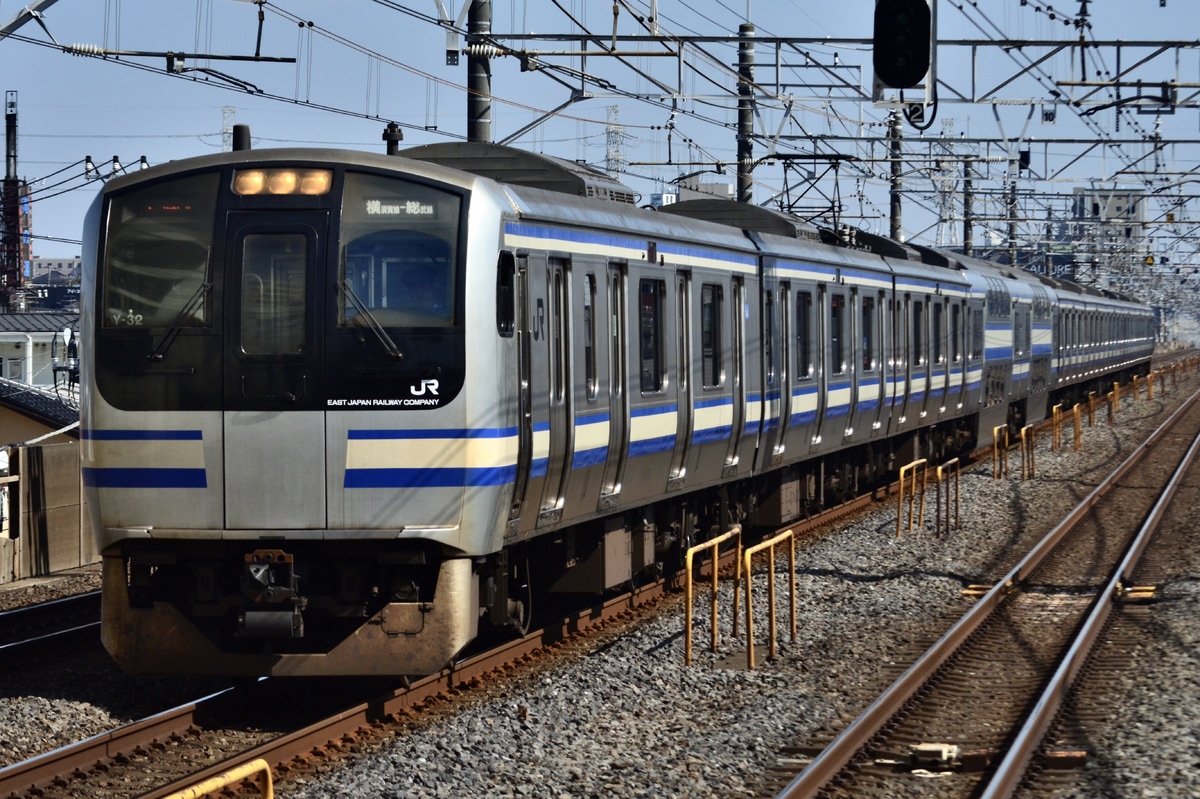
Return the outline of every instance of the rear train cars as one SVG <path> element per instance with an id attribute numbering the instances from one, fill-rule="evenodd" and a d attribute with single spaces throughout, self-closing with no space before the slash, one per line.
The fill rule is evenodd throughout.
<path id="1" fill-rule="evenodd" d="M 436 145 L 389 156 L 312 149 L 241 151 L 180 161 L 109 181 L 88 214 L 85 233 L 82 468 L 104 571 L 103 641 L 127 671 L 256 675 L 419 674 L 437 671 L 487 628 L 525 627 L 535 604 L 561 593 L 598 593 L 672 566 L 681 548 L 731 523 L 786 523 L 887 477 L 905 458 L 953 453 L 990 438 L 993 425 L 1040 420 L 1052 399 L 1146 367 L 1153 341 L 1152 316 L 1135 303 L 978 262 L 869 237 L 834 237 L 776 213 L 728 203 L 681 204 L 669 214 L 636 208 L 622 185 L 569 163 L 485 145 Z"/>

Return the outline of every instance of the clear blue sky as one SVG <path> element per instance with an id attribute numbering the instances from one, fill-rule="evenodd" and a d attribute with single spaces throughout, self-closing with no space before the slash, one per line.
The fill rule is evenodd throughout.
<path id="1" fill-rule="evenodd" d="M 35 256 L 76 256 L 79 236 L 83 215 L 99 184 L 79 180 L 85 155 L 107 172 L 114 154 L 128 167 L 144 155 L 152 163 L 220 151 L 225 120 L 250 124 L 256 147 L 307 145 L 381 149 L 382 118 L 407 124 L 405 146 L 465 135 L 466 60 L 446 66 L 446 32 L 420 17 L 437 16 L 436 0 L 276 0 L 267 8 L 261 47 L 262 56 L 300 58 L 300 65 L 186 60 L 184 67 L 203 67 L 257 87 L 262 93 L 246 92 L 214 73 L 164 74 L 165 58 L 124 56 L 119 62 L 62 53 L 35 22 L 0 43 L 0 89 L 18 92 L 18 175 L 34 183 Z M 257 5 L 241 0 L 60 0 L 44 13 L 49 34 L 61 45 L 80 44 L 130 51 L 254 55 L 258 30 Z M 610 105 L 625 128 L 621 149 L 626 161 L 735 159 L 734 103 L 714 100 L 681 100 L 668 145 L 669 104 L 599 96 L 573 105 L 555 120 L 522 137 L 518 145 L 602 165 Z M 870 38 L 874 0 L 658 0 L 662 29 L 675 34 L 731 35 L 748 15 L 761 35 Z M 1077 38 L 1078 32 L 1062 22 L 1079 12 L 1079 0 L 1050 4 L 1036 0 L 982 0 L 965 12 L 942 0 L 939 9 L 940 39 Z M 1090 0 L 1092 39 L 1196 39 L 1200 31 L 1200 3 L 1184 0 Z M 577 32 L 570 16 L 594 33 L 612 35 L 612 2 L 604 0 L 493 0 L 493 32 Z M 514 58 L 493 64 L 493 139 L 501 139 L 567 99 L 568 87 L 544 75 L 520 72 Z M 943 105 L 930 135 L 950 124 L 956 135 L 1096 136 L 1064 109 L 1053 125 L 1043 124 L 1040 113 L 1027 125 L 1028 106 L 1001 106 L 999 125 L 990 106 Z M 853 133 L 886 113 L 870 105 L 805 101 L 787 132 Z M 714 97 L 735 86 L 725 66 L 736 62 L 736 48 L 713 43 L 690 57 L 683 92 Z M 621 91 L 661 95 L 649 77 L 675 84 L 675 63 L 663 58 L 637 58 L 625 67 L 593 56 L 587 68 L 610 78 Z M 630 166 L 629 182 L 646 196 L 691 167 Z M 994 50 L 979 57 L 977 83 L 986 89 L 1010 75 L 1015 61 Z M 869 82 L 869 51 L 815 44 L 808 48 L 818 61 L 866 65 Z M 1182 110 L 1161 120 L 1166 136 L 1200 138 L 1199 111 Z M 969 88 L 971 64 L 942 51 L 941 79 Z M 1112 174 L 1113 161 L 1093 152 L 1072 167 L 1075 178 Z M 867 175 L 860 180 L 870 210 L 887 212 L 886 183 Z M 765 200 L 782 185 L 778 166 L 757 171 L 756 202 Z M 617 23 L 622 34 L 643 32 L 627 9 L 648 8 L 648 0 L 626 0 Z M 1119 136 L 1134 137 L 1154 130 L 1154 116 L 1124 121 Z M 1046 98 L 1045 87 L 1026 78 L 1007 91 L 1010 96 Z M 1174 63 L 1161 59 L 1140 75 L 1154 81 L 1173 78 Z M 15 16 L 30 0 L 0 0 L 0 26 Z M 1181 81 L 1200 82 L 1195 50 L 1180 67 Z M 772 72 L 773 49 L 758 47 L 758 79 Z M 1183 150 L 1172 151 L 1173 168 L 1194 168 L 1200 159 Z M 1044 152 L 1034 147 L 1034 158 L 1067 164 L 1077 152 Z M 764 107 L 763 124 L 771 133 L 781 124 L 777 107 Z M 1067 54 L 1047 63 L 1056 78 L 1067 78 Z M 904 218 L 914 235 L 927 226 L 916 208 Z M 1116 113 L 1099 113 L 1093 120 L 1113 132 Z M 842 180 L 842 196 L 855 192 L 855 180 Z M 547 62 L 578 67 L 578 60 L 546 58 Z M 445 3 L 456 18 L 465 0 Z M 789 83 L 804 79 L 796 71 L 786 71 Z M 315 25 L 301 28 L 289 15 Z"/>

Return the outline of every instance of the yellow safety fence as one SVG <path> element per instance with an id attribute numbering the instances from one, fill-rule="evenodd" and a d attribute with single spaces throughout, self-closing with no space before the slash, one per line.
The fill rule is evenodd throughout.
<path id="1" fill-rule="evenodd" d="M 269 765 L 262 759 L 256 759 L 189 788 L 170 795 L 165 799 L 195 799 L 212 794 L 229 786 L 244 781 L 255 774 L 259 774 L 258 785 L 261 796 L 265 799 L 274 799 L 272 774 Z"/>
<path id="2" fill-rule="evenodd" d="M 740 595 L 738 590 L 741 579 L 742 556 L 741 529 L 740 525 L 734 525 L 730 530 L 717 537 L 696 545 L 688 549 L 685 556 L 686 637 L 685 648 L 685 665 L 691 665 L 692 657 L 692 641 L 693 619 L 692 613 L 693 595 L 693 563 L 695 555 L 704 550 L 712 549 L 711 572 L 711 648 L 715 652 L 719 644 L 718 619 L 718 599 L 719 545 L 731 539 L 736 540 L 736 565 L 733 614 L 734 624 L 734 636 L 736 634 Z"/>
<path id="3" fill-rule="evenodd" d="M 746 624 L 748 668 L 755 669 L 753 613 L 752 590 L 753 583 L 751 567 L 753 555 L 765 550 L 769 552 L 768 575 L 770 656 L 774 657 L 777 653 L 775 570 L 775 546 L 784 541 L 789 541 L 790 608 L 791 622 L 791 641 L 795 643 L 797 634 L 796 599 L 795 537 L 790 529 L 770 539 L 745 550 L 743 554 L 746 592 Z"/>

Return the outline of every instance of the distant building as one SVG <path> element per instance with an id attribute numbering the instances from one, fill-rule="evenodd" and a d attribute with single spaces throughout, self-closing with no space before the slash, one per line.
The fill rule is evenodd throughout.
<path id="1" fill-rule="evenodd" d="M 31 261 L 30 276 L 24 281 L 25 310 L 62 311 L 77 311 L 79 302 L 79 288 L 81 265 L 81 258 L 77 256 L 73 258 L 56 258 L 34 257 Z"/>
<path id="2" fill-rule="evenodd" d="M 29 385 L 50 388 L 64 388 L 73 393 L 78 374 L 77 362 L 71 363 L 78 340 L 80 318 L 78 312 L 33 312 L 29 313 L 0 313 L 0 377 Z"/>

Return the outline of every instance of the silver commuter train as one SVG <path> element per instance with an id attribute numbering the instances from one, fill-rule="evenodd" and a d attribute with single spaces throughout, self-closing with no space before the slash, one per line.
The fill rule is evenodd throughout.
<path id="1" fill-rule="evenodd" d="M 775 212 L 723 201 L 681 203 L 658 212 L 636 208 L 628 188 L 575 164 L 490 145 L 417 146 L 396 156 L 313 149 L 249 150 L 182 160 L 109 181 L 89 211 L 84 235 L 82 469 L 105 576 L 102 640 L 126 671 L 247 675 L 422 674 L 441 669 L 484 630 L 525 627 L 534 604 L 563 593 L 600 592 L 672 566 L 680 549 L 731 523 L 784 524 L 884 479 L 913 457 L 941 458 L 990 441 L 992 428 L 1041 420 L 1051 405 L 1148 369 L 1156 329 L 1151 311 L 1125 299 L 971 259 L 855 233 L 834 235 Z"/>

